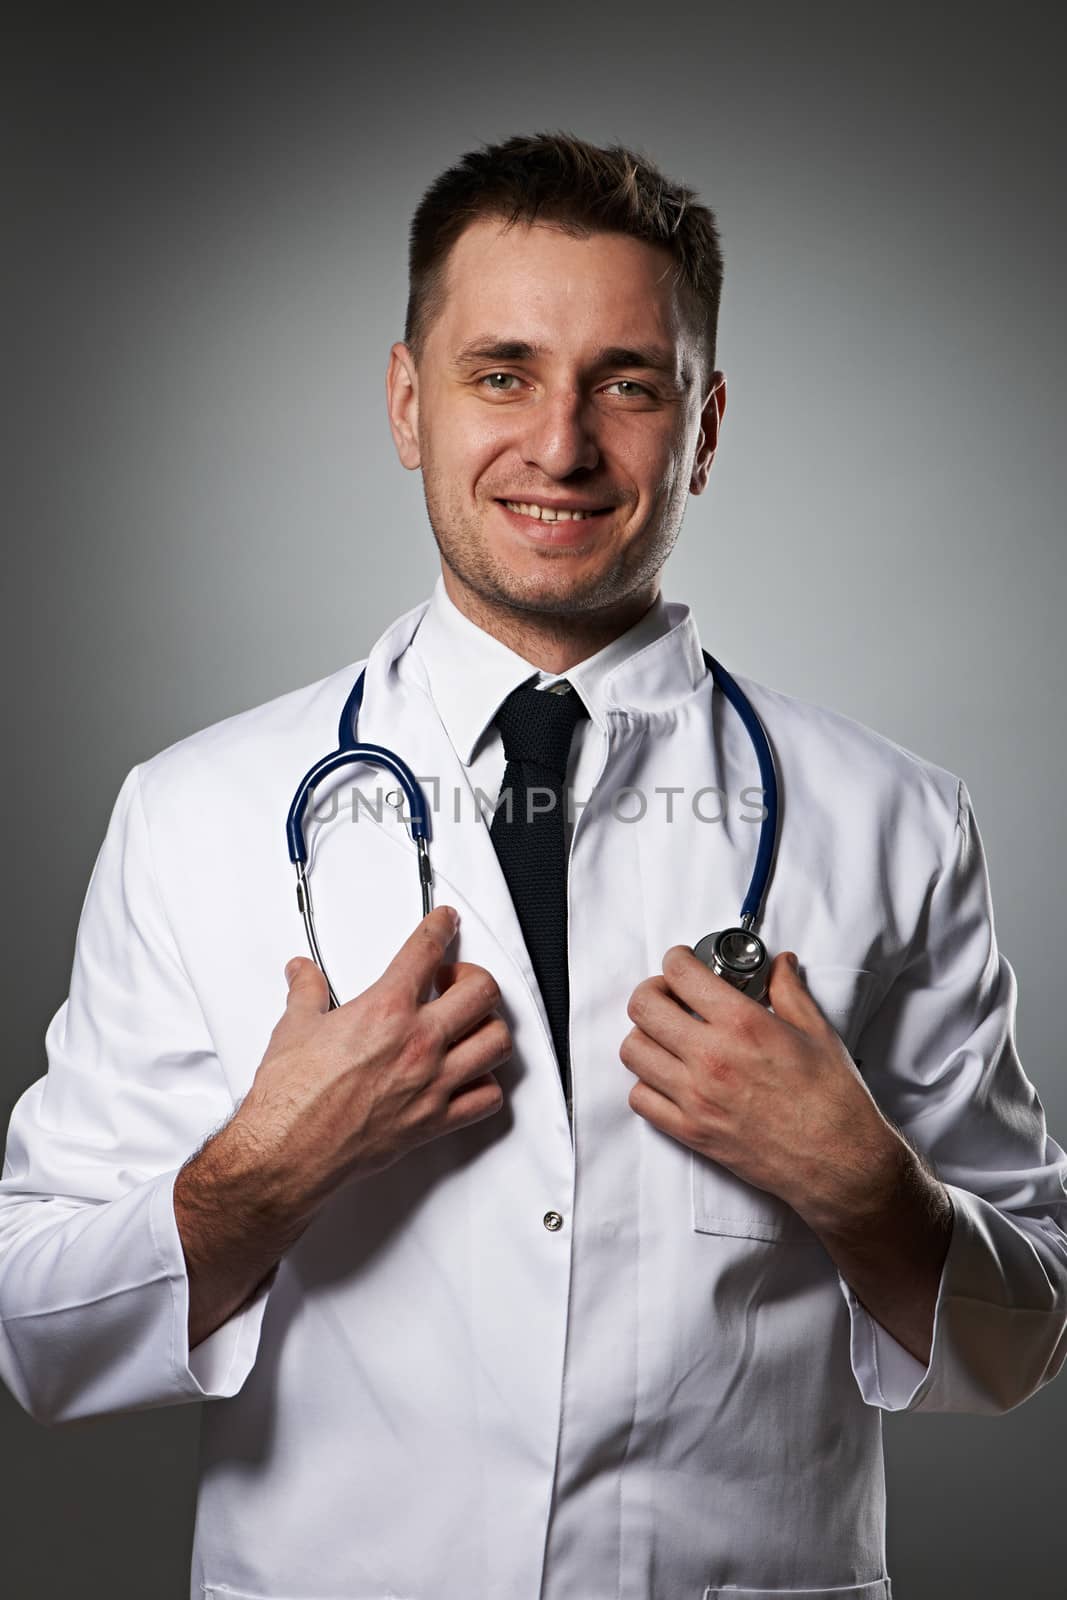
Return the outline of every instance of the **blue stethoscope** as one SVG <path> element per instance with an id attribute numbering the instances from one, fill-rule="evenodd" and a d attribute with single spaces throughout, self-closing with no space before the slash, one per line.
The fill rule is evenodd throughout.
<path id="1" fill-rule="evenodd" d="M 362 762 L 386 770 L 397 781 L 407 805 L 407 820 L 416 849 L 423 917 L 432 909 L 432 873 L 429 854 L 430 826 L 428 807 L 419 781 L 400 757 L 384 747 L 358 741 L 358 716 L 363 700 L 365 674 L 363 670 L 349 695 L 340 717 L 337 749 L 317 761 L 301 780 L 288 812 L 286 828 L 289 857 L 296 870 L 298 904 L 312 958 L 327 980 L 331 1009 L 340 1004 L 324 963 L 316 933 L 304 825 L 307 804 L 316 785 L 342 767 Z M 694 947 L 694 954 L 715 973 L 757 1001 L 766 994 L 770 959 L 765 944 L 755 931 L 771 872 L 778 832 L 779 797 L 775 766 L 770 746 L 757 714 L 733 677 L 705 651 L 702 656 L 718 687 L 733 707 L 749 733 L 758 761 L 765 804 L 753 872 L 737 926 L 703 936 Z"/>

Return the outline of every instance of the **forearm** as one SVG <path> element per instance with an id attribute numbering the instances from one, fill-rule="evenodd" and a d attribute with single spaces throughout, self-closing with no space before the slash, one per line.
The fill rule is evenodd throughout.
<path id="1" fill-rule="evenodd" d="M 174 1212 L 189 1277 L 189 1345 L 190 1351 L 230 1318 L 251 1296 L 309 1224 L 320 1202 L 294 1200 L 290 1187 L 283 1197 L 280 1179 L 248 1124 L 237 1114 L 178 1172 L 173 1189 Z"/>
<path id="2" fill-rule="evenodd" d="M 953 1205 L 942 1184 L 895 1129 L 882 1150 L 872 1161 L 863 1199 L 844 1200 L 835 1214 L 822 1217 L 814 1228 L 842 1276 L 872 1317 L 923 1365 L 929 1362 L 937 1295 L 953 1229 Z"/>

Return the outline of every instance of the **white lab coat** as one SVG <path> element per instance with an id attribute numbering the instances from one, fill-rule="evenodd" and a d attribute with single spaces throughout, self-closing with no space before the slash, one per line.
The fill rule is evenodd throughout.
<path id="1" fill-rule="evenodd" d="M 1066 1162 L 1013 1050 L 1014 976 L 995 948 L 981 846 L 963 785 L 852 721 L 741 679 L 774 744 L 783 783 L 782 839 L 762 927 L 771 949 L 797 948 L 813 991 L 849 1045 L 881 1106 L 938 1165 L 956 1214 L 925 1371 L 852 1298 L 823 1248 L 786 1205 L 654 1130 L 627 1106 L 632 1077 L 618 1060 L 629 995 L 670 947 L 736 921 L 758 833 L 739 793 L 759 781 L 748 736 L 705 674 L 689 612 L 674 606 L 672 630 L 618 668 L 602 783 L 575 827 L 569 875 L 574 1145 L 545 1016 L 488 830 L 452 800 L 467 781 L 423 686 L 399 681 L 396 664 L 425 607 L 399 618 L 370 653 L 361 737 L 396 749 L 446 797 L 432 819 L 436 895 L 462 912 L 458 954 L 497 976 L 515 1043 L 502 1113 L 336 1193 L 249 1304 L 189 1354 L 186 1274 L 171 1201 L 175 1172 L 247 1090 L 284 1001 L 283 963 L 303 946 L 282 825 L 298 777 L 329 748 L 356 666 L 180 743 L 128 777 L 86 898 L 68 1000 L 48 1030 L 49 1070 L 15 1105 L 0 1192 L 0 1374 L 24 1407 L 45 1423 L 206 1398 L 191 1594 L 199 1600 L 690 1600 L 719 1596 L 887 1600 L 880 1409 L 1002 1411 L 1028 1398 L 1062 1363 L 1067 1312 Z M 419 918 L 414 850 L 400 819 L 370 805 L 313 827 L 317 914 L 335 985 L 348 997 L 371 984 Z M 642 822 L 620 822 L 598 800 L 630 785 L 650 797 Z M 353 791 L 349 772 L 319 792 L 320 813 Z M 658 787 L 684 786 L 669 824 Z M 699 820 L 715 814 L 714 785 L 730 796 L 723 823 Z"/>

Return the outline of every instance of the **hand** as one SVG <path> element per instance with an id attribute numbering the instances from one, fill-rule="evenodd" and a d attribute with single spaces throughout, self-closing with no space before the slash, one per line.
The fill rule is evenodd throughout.
<path id="1" fill-rule="evenodd" d="M 271 1157 L 283 1191 L 277 1204 L 298 1209 L 314 1205 L 347 1178 L 382 1171 L 412 1149 L 484 1119 L 500 1109 L 504 1097 L 493 1073 L 511 1054 L 510 1030 L 495 1012 L 501 991 L 488 971 L 470 963 L 441 964 L 455 934 L 458 915 L 446 906 L 427 914 L 373 986 L 331 1012 L 326 980 L 313 961 L 298 957 L 288 964 L 289 993 L 286 1007 L 237 1116 Z M 439 995 L 428 998 L 435 979 Z"/>
<path id="2" fill-rule="evenodd" d="M 804 984 L 791 953 L 782 953 L 772 963 L 768 995 L 773 1013 L 713 973 L 685 946 L 674 946 L 664 955 L 663 975 L 646 978 L 632 994 L 627 1011 L 635 1025 L 620 1047 L 619 1057 L 637 1078 L 628 1098 L 633 1110 L 666 1134 L 723 1165 L 744 1180 L 783 1198 L 817 1231 L 876 1210 L 899 1176 L 901 1140 L 881 1113 L 843 1043 Z"/>

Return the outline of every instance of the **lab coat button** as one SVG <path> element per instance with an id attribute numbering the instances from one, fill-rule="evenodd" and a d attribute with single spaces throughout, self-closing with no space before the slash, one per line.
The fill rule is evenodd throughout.
<path id="1" fill-rule="evenodd" d="M 563 1218 L 561 1214 L 555 1211 L 549 1211 L 544 1216 L 543 1221 L 545 1228 L 549 1231 L 557 1231 L 563 1227 Z"/>

